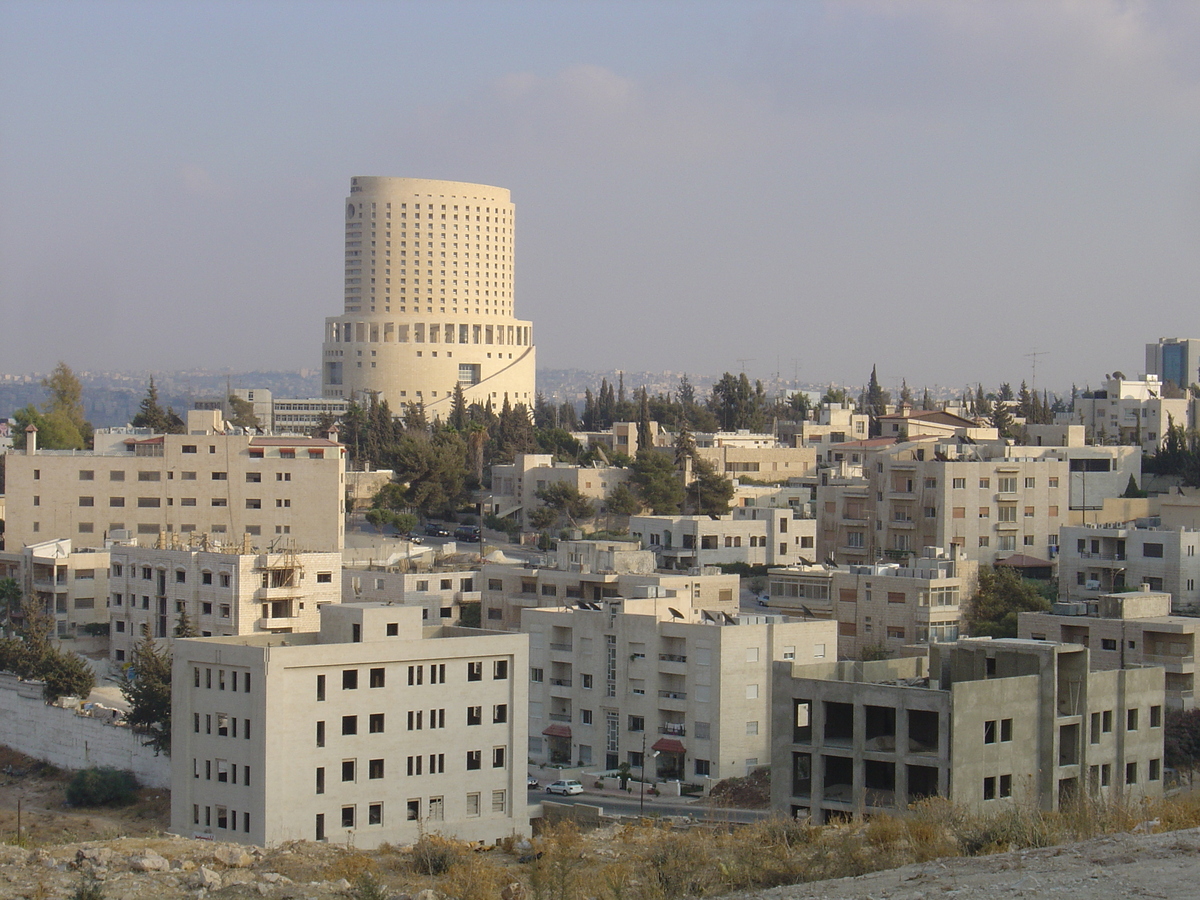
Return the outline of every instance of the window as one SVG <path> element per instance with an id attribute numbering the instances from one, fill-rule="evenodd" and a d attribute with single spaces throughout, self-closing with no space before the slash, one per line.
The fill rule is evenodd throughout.
<path id="1" fill-rule="evenodd" d="M 544 679 L 544 670 L 541 668 L 531 668 L 531 683 L 543 683 Z"/>
<path id="2" fill-rule="evenodd" d="M 506 756 L 506 748 L 502 746 L 493 748 L 492 763 L 492 768 L 502 768 L 505 766 Z"/>
<path id="3" fill-rule="evenodd" d="M 1101 649 L 1106 650 L 1113 651 L 1117 650 L 1117 643 L 1115 639 L 1101 639 Z"/>
<path id="4" fill-rule="evenodd" d="M 698 758 L 694 760 L 694 768 L 696 776 L 708 776 L 710 773 L 710 760 L 698 759 Z"/>
<path id="5" fill-rule="evenodd" d="M 384 668 L 370 668 L 369 679 L 370 688 L 383 688 L 385 685 L 385 672 Z"/>
<path id="6" fill-rule="evenodd" d="M 1010 798 L 1012 795 L 1012 774 L 1000 775 L 999 782 L 999 796 L 1002 798 Z"/>
<path id="7" fill-rule="evenodd" d="M 342 686 L 343 690 L 353 690 L 358 688 L 358 669 L 349 669 L 342 672 Z"/>
<path id="8" fill-rule="evenodd" d="M 493 680 L 504 680 L 508 678 L 508 660 L 496 660 L 493 664 Z"/>
<path id="9" fill-rule="evenodd" d="M 508 709 L 507 704 L 496 704 L 493 709 L 493 723 L 506 723 L 508 720 Z"/>
<path id="10" fill-rule="evenodd" d="M 79 470 L 79 480 L 84 481 L 90 481 L 94 480 L 94 470 Z"/>
<path id="11" fill-rule="evenodd" d="M 469 682 L 482 680 L 482 670 L 483 666 L 482 662 L 477 661 L 475 662 L 468 662 L 467 679 Z"/>
<path id="12" fill-rule="evenodd" d="M 324 701 L 326 698 L 326 677 L 323 673 L 316 676 L 316 697 L 317 701 Z"/>
<path id="13" fill-rule="evenodd" d="M 583 709 L 580 711 L 581 719 L 581 724 L 590 725 L 593 723 L 593 711 L 589 709 Z"/>
<path id="14" fill-rule="evenodd" d="M 1150 719 L 1149 724 L 1151 728 L 1162 727 L 1162 707 L 1158 705 L 1150 706 Z"/>
<path id="15" fill-rule="evenodd" d="M 592 689 L 592 675 L 588 674 L 581 674 L 581 684 L 584 689 Z"/>
<path id="16" fill-rule="evenodd" d="M 482 706 L 470 706 L 466 708 L 467 724 L 468 726 L 475 725 L 480 725 L 482 721 Z"/>
<path id="17" fill-rule="evenodd" d="M 382 779 L 384 776 L 384 761 L 381 757 L 377 759 L 370 759 L 368 765 L 368 779 Z"/>
<path id="18" fill-rule="evenodd" d="M 1000 720 L 1000 742 L 1011 742 L 1013 738 L 1012 737 L 1013 719 L 1009 718 Z"/>
<path id="19" fill-rule="evenodd" d="M 368 805 L 368 825 L 382 825 L 383 821 L 383 803 L 373 803 Z"/>
<path id="20" fill-rule="evenodd" d="M 352 715 L 342 716 L 342 735 L 357 735 L 357 716 Z"/>
<path id="21" fill-rule="evenodd" d="M 352 804 L 351 806 L 342 807 L 341 814 L 341 824 L 343 828 L 351 828 L 355 827 L 355 808 Z M 323 821 L 323 817 L 318 816 L 319 821 Z"/>
<path id="22" fill-rule="evenodd" d="M 997 723 L 994 719 L 984 722 L 984 744 L 991 744 L 996 743 L 997 739 Z"/>
<path id="23" fill-rule="evenodd" d="M 480 814 L 480 795 L 477 791 L 473 793 L 468 793 L 466 797 L 466 816 L 471 817 L 478 817 Z"/>
<path id="24" fill-rule="evenodd" d="M 1127 710 L 1127 731 L 1138 731 L 1138 711 L 1136 708 Z"/>
<path id="25" fill-rule="evenodd" d="M 481 769 L 481 750 L 474 750 L 466 752 L 466 766 L 467 770 L 477 770 Z"/>
<path id="26" fill-rule="evenodd" d="M 503 813 L 506 808 L 506 790 L 492 790 L 492 811 Z"/>
<path id="27" fill-rule="evenodd" d="M 996 777 L 985 777 L 983 781 L 983 797 L 984 801 L 996 799 Z"/>
<path id="28" fill-rule="evenodd" d="M 351 782 L 355 781 L 356 771 L 356 764 L 355 760 L 344 760 L 342 763 L 342 773 L 341 780 L 344 782 Z"/>
<path id="29" fill-rule="evenodd" d="M 1148 558 L 1163 558 L 1163 549 L 1164 545 L 1161 543 L 1145 543 L 1143 546 L 1143 557 Z"/>
<path id="30" fill-rule="evenodd" d="M 1113 714 L 1112 710 L 1102 711 L 1102 733 L 1111 733 L 1113 730 Z"/>
<path id="31" fill-rule="evenodd" d="M 227 472 L 215 472 L 215 471 L 211 473 L 211 479 L 214 481 L 223 481 L 227 480 Z"/>
<path id="32" fill-rule="evenodd" d="M 966 478 L 952 478 L 952 489 L 965 489 L 966 485 Z"/>
<path id="33" fill-rule="evenodd" d="M 749 736 L 755 736 L 759 734 L 759 721 L 748 721 L 746 724 L 746 729 L 745 733 Z"/>
<path id="34" fill-rule="evenodd" d="M 1148 765 L 1148 774 L 1147 776 L 1149 781 L 1159 781 L 1161 777 L 1161 760 L 1157 759 L 1150 759 Z"/>
<path id="35" fill-rule="evenodd" d="M 1131 762 L 1126 764 L 1125 777 L 1125 785 L 1134 785 L 1138 782 L 1137 766 L 1137 762 Z"/>
<path id="36" fill-rule="evenodd" d="M 632 732 L 640 733 L 645 731 L 644 716 L 638 716 L 630 715 L 628 718 L 628 730 Z"/>
<path id="37" fill-rule="evenodd" d="M 1017 489 L 1017 478 L 1008 476 L 1002 476 L 998 478 L 998 491 L 1001 493 L 1015 493 Z"/>
<path id="38" fill-rule="evenodd" d="M 78 505 L 81 507 L 94 507 L 94 497 L 90 496 L 80 496 L 78 499 Z"/>

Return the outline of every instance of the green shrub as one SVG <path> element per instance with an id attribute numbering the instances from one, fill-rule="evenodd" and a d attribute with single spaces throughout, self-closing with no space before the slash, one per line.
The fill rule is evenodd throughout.
<path id="1" fill-rule="evenodd" d="M 78 771 L 66 788 L 66 799 L 71 806 L 86 807 L 131 805 L 135 800 L 139 784 L 131 771 L 103 767 L 86 769 Z"/>

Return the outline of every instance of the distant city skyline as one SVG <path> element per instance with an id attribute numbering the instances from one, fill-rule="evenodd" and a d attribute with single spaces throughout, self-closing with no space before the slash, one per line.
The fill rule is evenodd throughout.
<path id="1" fill-rule="evenodd" d="M 340 203 L 351 175 L 372 174 L 477 182 L 511 187 L 519 237 L 514 295 L 522 316 L 536 322 L 540 364 L 547 369 L 745 372 L 752 378 L 862 384 L 874 363 L 888 387 L 1033 381 L 1061 393 L 1070 383 L 1098 385 L 1107 372 L 1141 373 L 1146 342 L 1195 334 L 1188 311 L 1200 274 L 1200 10 L 1195 4 L 866 2 L 518 2 L 108 3 L 9 2 L 0 7 L 0 306 L 6 371 L 48 370 L 61 358 L 77 370 L 316 369 L 321 346 L 312 329 L 343 297 Z"/>

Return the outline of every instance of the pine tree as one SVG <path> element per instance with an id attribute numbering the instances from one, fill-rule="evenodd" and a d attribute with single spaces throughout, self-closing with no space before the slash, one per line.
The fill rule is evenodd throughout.
<path id="1" fill-rule="evenodd" d="M 456 382 L 453 394 L 452 407 L 449 419 L 449 425 L 460 432 L 465 431 L 468 423 L 467 405 L 461 382 Z"/>
<path id="2" fill-rule="evenodd" d="M 122 694 L 130 706 L 126 719 L 132 729 L 144 737 L 143 744 L 154 749 L 155 753 L 170 755 L 171 743 L 171 655 L 158 647 L 148 629 L 144 629 L 142 637 L 132 651 L 129 677 L 121 687 Z"/>
<path id="3" fill-rule="evenodd" d="M 868 384 L 864 394 L 862 405 L 866 413 L 870 418 L 869 437 L 878 437 L 883 429 L 880 420 L 887 412 L 889 396 L 882 388 L 878 380 L 876 368 L 873 364 Z"/>
<path id="4" fill-rule="evenodd" d="M 649 399 L 646 388 L 642 386 L 640 393 L 640 401 L 638 431 L 638 447 L 653 447 L 653 435 L 651 421 Z"/>

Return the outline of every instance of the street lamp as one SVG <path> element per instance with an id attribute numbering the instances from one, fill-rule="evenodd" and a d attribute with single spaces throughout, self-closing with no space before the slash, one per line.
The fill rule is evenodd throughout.
<path id="1" fill-rule="evenodd" d="M 644 815 L 645 780 L 644 782 L 645 771 L 646 749 L 646 734 L 643 729 L 643 735 L 641 759 L 641 778 L 639 784 L 639 816 Z M 653 758 L 658 758 L 660 751 L 655 750 L 652 755 Z"/>

